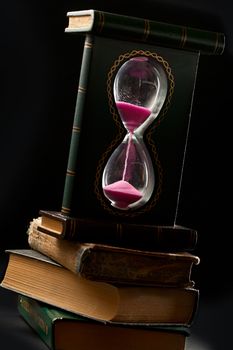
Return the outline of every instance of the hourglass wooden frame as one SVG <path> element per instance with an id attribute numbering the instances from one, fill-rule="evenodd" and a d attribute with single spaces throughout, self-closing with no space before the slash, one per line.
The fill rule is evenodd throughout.
<path id="1" fill-rule="evenodd" d="M 135 224 L 174 225 L 177 215 L 182 195 L 182 182 L 187 146 L 189 129 L 195 85 L 199 61 L 201 54 L 218 55 L 223 54 L 224 44 L 224 37 L 223 33 L 209 32 L 198 29 L 173 25 L 139 18 L 135 18 L 93 10 L 70 13 L 70 17 L 78 17 L 67 30 L 76 36 L 76 40 L 80 41 L 80 33 L 84 34 L 83 53 L 80 72 L 68 161 L 61 210 L 63 214 L 77 217 L 111 221 L 115 219 L 120 223 L 124 221 L 131 222 Z M 144 131 L 143 140 L 152 162 L 155 180 L 152 193 L 146 200 L 137 205 L 124 209 L 114 206 L 104 193 L 102 177 L 106 165 L 112 154 L 123 141 L 127 133 L 117 110 L 113 92 L 114 79 L 121 66 L 131 58 L 143 56 L 152 59 L 161 65 L 167 77 L 168 87 L 166 98 L 159 114 Z M 93 26 L 87 27 L 79 26 L 79 16 L 84 16 L 85 20 L 89 18 L 94 21 Z"/>
<path id="2" fill-rule="evenodd" d="M 159 126 L 167 111 L 174 91 L 175 84 L 173 75 L 170 67 L 167 61 L 155 52 L 140 50 L 134 50 L 121 55 L 115 61 L 108 74 L 107 87 L 110 113 L 116 126 L 118 134 L 113 142 L 109 146 L 108 150 L 104 153 L 98 165 L 96 174 L 95 191 L 103 207 L 110 212 L 115 212 L 112 206 L 121 210 L 127 210 L 127 212 L 118 213 L 119 215 L 130 216 L 138 215 L 150 209 L 155 205 L 159 198 L 162 187 L 162 170 L 153 135 L 154 130 Z M 165 79 L 160 83 L 164 84 L 162 93 L 160 97 L 159 106 L 156 110 L 153 115 L 149 114 L 151 119 L 147 124 L 146 120 L 138 129 L 139 136 L 146 139 L 147 146 L 144 145 L 144 140 L 142 140 L 144 149 L 148 158 L 148 166 L 152 168 L 149 169 L 149 190 L 144 198 L 139 198 L 139 200 L 132 203 L 125 203 L 121 204 L 110 201 L 111 205 L 103 198 L 99 185 L 101 173 L 102 171 L 102 186 L 106 185 L 104 180 L 107 158 L 111 152 L 120 145 L 122 141 L 126 139 L 128 134 L 124 127 L 115 103 L 114 94 L 114 83 L 120 68 L 130 60 L 137 57 L 146 58 L 152 62 L 154 62 L 160 80 Z M 149 205 L 145 206 L 149 199 L 151 199 Z M 122 193 L 117 192 L 117 196 L 122 196 Z M 123 194 L 127 189 L 123 188 Z M 105 169 L 102 168 L 105 163 Z M 137 209 L 136 213 L 132 212 Z M 155 172 L 157 176 L 153 176 Z M 154 102 L 157 102 L 156 97 Z"/>
<path id="3" fill-rule="evenodd" d="M 154 173 L 152 161 L 143 140 L 144 132 L 150 125 L 158 115 L 166 98 L 167 90 L 167 80 L 165 72 L 157 62 L 145 56 L 137 56 L 125 62 L 119 69 L 114 79 L 113 90 L 114 97 L 117 110 L 127 133 L 122 142 L 114 151 L 107 163 L 104 169 L 102 179 L 102 185 L 104 194 L 110 201 L 113 206 L 119 209 L 126 210 L 134 208 L 138 208 L 143 205 L 149 200 L 154 189 Z"/>

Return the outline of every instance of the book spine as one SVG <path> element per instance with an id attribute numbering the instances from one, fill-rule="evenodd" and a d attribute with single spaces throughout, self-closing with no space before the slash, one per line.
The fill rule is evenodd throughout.
<path id="1" fill-rule="evenodd" d="M 140 41 L 163 46 L 186 50 L 196 51 L 207 54 L 219 55 L 223 53 L 225 45 L 225 37 L 223 33 L 198 29 L 184 26 L 165 23 L 152 20 L 121 15 L 94 10 L 93 23 L 91 30 L 92 33 L 103 36 L 118 37 L 127 40 Z M 67 15 L 71 16 L 72 12 Z"/>
<path id="2" fill-rule="evenodd" d="M 17 306 L 18 311 L 21 316 L 27 323 L 39 336 L 42 340 L 50 349 L 54 349 L 53 342 L 53 322 L 49 316 L 43 308 L 39 308 L 34 300 L 22 295 L 18 295 Z"/>
<path id="3" fill-rule="evenodd" d="M 77 274 L 81 275 L 81 269 L 80 265 L 82 265 L 83 261 L 83 257 L 86 251 L 89 250 L 89 247 L 83 246 L 78 243 L 77 244 L 70 242 L 66 240 L 58 240 L 54 237 L 50 236 L 45 233 L 39 231 L 34 227 L 28 235 L 28 243 L 30 247 L 34 250 L 39 252 L 60 264 L 65 267 L 69 270 Z"/>
<path id="4" fill-rule="evenodd" d="M 65 214 L 72 214 L 72 208 L 73 192 L 75 184 L 77 168 L 77 162 L 79 145 L 80 135 L 82 125 L 82 121 L 83 111 L 85 100 L 87 83 L 88 79 L 88 74 L 91 60 L 93 43 L 91 35 L 86 35 L 83 52 L 80 74 L 78 90 L 75 109 L 73 126 L 72 131 L 69 153 L 67 169 L 63 194 L 61 212 Z"/>

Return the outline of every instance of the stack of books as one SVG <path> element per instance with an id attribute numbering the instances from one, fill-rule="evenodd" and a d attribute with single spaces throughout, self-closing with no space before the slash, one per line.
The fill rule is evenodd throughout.
<path id="1" fill-rule="evenodd" d="M 24 249 L 7 250 L 9 260 L 1 286 L 18 294 L 18 309 L 20 314 L 51 349 L 76 350 L 108 350 L 152 350 L 183 350 L 198 308 L 199 292 L 192 277 L 193 266 L 200 264 L 199 257 L 193 253 L 198 239 L 196 230 L 175 224 L 178 205 L 191 108 L 199 54 L 222 54 L 224 46 L 224 36 L 220 33 L 214 33 L 141 19 L 107 13 L 95 10 L 69 13 L 67 32 L 85 33 L 84 49 L 64 192 L 60 211 L 41 210 L 28 226 L 28 246 Z M 113 102 L 112 93 L 112 79 L 119 65 L 129 58 L 138 56 L 149 57 L 162 65 L 167 77 L 168 95 L 158 119 L 146 136 L 148 149 L 151 153 L 157 181 L 151 199 L 138 209 L 121 210 L 112 206 L 103 194 L 101 182 L 101 175 L 108 156 L 122 139 L 123 133 Z M 152 134 L 156 126 L 156 139 L 159 144 L 158 151 Z M 87 156 L 88 152 L 92 155 L 91 161 Z M 89 150 L 95 144 L 95 149 Z"/>
<path id="2" fill-rule="evenodd" d="M 42 216 L 33 219 L 28 228 L 28 249 L 8 250 L 9 262 L 1 286 L 19 293 L 18 308 L 21 315 L 46 343 L 52 349 L 89 349 L 93 347 L 97 349 L 116 349 L 120 346 L 124 349 L 151 349 L 152 344 L 156 344 L 156 348 L 162 350 L 183 349 L 198 307 L 199 290 L 195 289 L 195 284 L 191 277 L 193 265 L 199 264 L 199 258 L 190 252 L 195 246 L 197 238 L 197 231 L 182 227 L 166 227 L 148 230 L 154 237 L 154 245 L 148 244 L 148 250 L 129 247 L 131 240 L 127 239 L 127 247 L 123 245 L 123 238 L 115 245 L 101 242 L 101 231 L 95 232 L 92 242 L 76 240 L 79 234 L 79 220 L 52 211 L 41 211 Z M 58 226 L 63 222 L 63 236 L 45 222 L 49 216 Z M 73 240 L 68 239 L 70 232 L 70 224 L 73 228 Z M 166 250 L 160 250 L 167 241 Z M 174 247 L 179 245 L 179 252 Z M 143 240 L 143 230 L 141 240 Z"/>

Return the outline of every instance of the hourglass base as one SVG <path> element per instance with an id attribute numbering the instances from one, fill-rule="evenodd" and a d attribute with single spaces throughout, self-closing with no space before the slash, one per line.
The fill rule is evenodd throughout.
<path id="1" fill-rule="evenodd" d="M 103 188 L 105 196 L 111 201 L 113 206 L 120 209 L 127 209 L 129 205 L 136 202 L 140 199 L 142 198 L 142 193 L 139 191 L 129 183 L 127 181 L 121 180 L 106 186 Z"/>

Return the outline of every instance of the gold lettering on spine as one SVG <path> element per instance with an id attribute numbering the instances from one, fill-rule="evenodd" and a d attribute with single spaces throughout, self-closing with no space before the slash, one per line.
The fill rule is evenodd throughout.
<path id="1" fill-rule="evenodd" d="M 48 330 L 49 332 L 48 326 L 43 318 L 38 314 L 36 310 L 34 310 L 33 306 L 26 300 L 22 300 L 22 298 L 20 298 L 20 303 L 22 307 L 27 313 L 30 317 L 32 317 L 35 322 L 42 331 L 47 335 L 48 335 Z"/>

